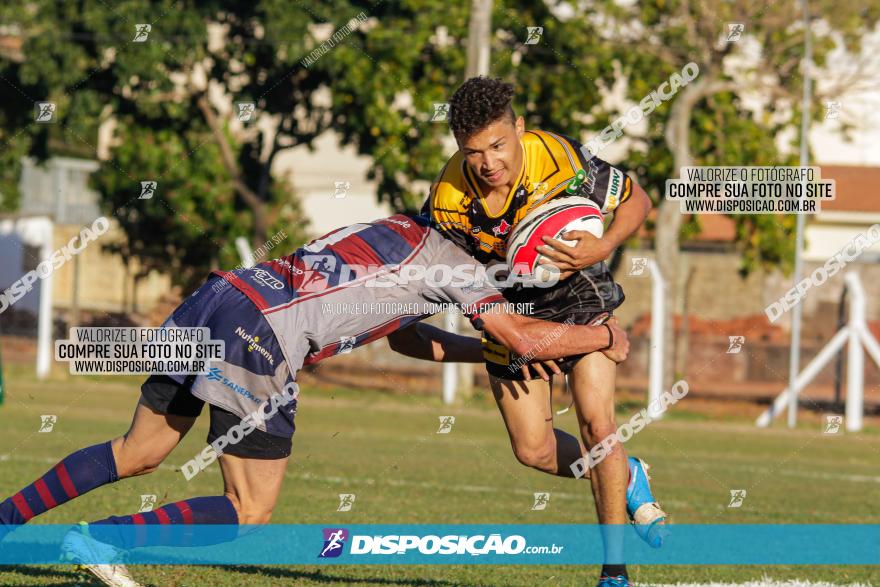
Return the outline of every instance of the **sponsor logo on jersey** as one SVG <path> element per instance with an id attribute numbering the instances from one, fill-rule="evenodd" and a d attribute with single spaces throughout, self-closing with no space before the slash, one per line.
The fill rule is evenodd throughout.
<path id="1" fill-rule="evenodd" d="M 483 356 L 486 361 L 505 366 L 509 365 L 511 361 L 511 352 L 504 346 L 487 339 L 483 337 L 482 342 L 482 348 Z"/>
<path id="2" fill-rule="evenodd" d="M 219 368 L 213 366 L 207 376 L 208 381 L 218 381 L 220 382 L 234 391 L 238 394 L 258 404 L 262 403 L 261 399 L 257 398 L 247 389 L 233 382 L 223 375 L 223 371 Z"/>
<path id="3" fill-rule="evenodd" d="M 304 273 L 304 271 L 292 265 L 290 262 L 283 258 L 278 258 L 273 261 L 283 266 L 290 272 L 293 274 L 300 275 Z"/>
<path id="4" fill-rule="evenodd" d="M 610 211 L 616 208 L 619 203 L 621 194 L 622 194 L 624 182 L 624 176 L 622 172 L 615 168 L 611 167 L 608 186 L 606 193 L 604 209 Z"/>
<path id="5" fill-rule="evenodd" d="M 411 228 L 411 223 L 407 221 L 403 220 L 399 220 L 392 218 L 386 218 L 385 221 L 391 223 L 399 225 L 403 227 L 404 228 Z"/>
<path id="6" fill-rule="evenodd" d="M 275 366 L 273 355 L 264 347 L 259 344 L 260 338 L 259 336 L 254 336 L 246 332 L 241 326 L 236 328 L 235 333 L 237 335 L 249 343 L 247 347 L 249 352 L 256 352 L 265 358 L 271 365 Z"/>
<path id="7" fill-rule="evenodd" d="M 595 185 L 598 175 L 598 166 L 592 158 L 588 163 L 589 168 L 587 174 L 586 185 L 589 193 L 593 194 L 595 190 Z"/>
<path id="8" fill-rule="evenodd" d="M 284 288 L 284 284 L 270 273 L 263 269 L 258 269 L 249 277 L 261 286 L 269 287 L 276 290 L 280 290 Z"/>
<path id="9" fill-rule="evenodd" d="M 492 228 L 493 233 L 496 237 L 505 235 L 510 231 L 511 225 L 505 221 L 503 218 L 499 224 Z"/>
<path id="10" fill-rule="evenodd" d="M 494 250 L 492 249 L 499 250 L 494 246 L 500 243 L 503 245 L 503 242 L 496 240 L 494 244 L 485 241 L 481 238 L 478 238 L 479 249 L 490 253 Z"/>
<path id="11" fill-rule="evenodd" d="M 529 199 L 532 200 L 536 200 L 541 198 L 547 193 L 549 186 L 547 182 L 536 182 L 533 187 L 533 191 Z"/>
<path id="12" fill-rule="evenodd" d="M 319 558 L 332 558 L 339 557 L 342 553 L 344 549 L 344 545 L 349 536 L 348 530 L 343 528 L 325 528 L 323 531 L 324 538 L 322 550 L 319 554 Z"/>
<path id="13" fill-rule="evenodd" d="M 587 172 L 582 169 L 578 169 L 574 177 L 570 180 L 568 185 L 565 191 L 571 194 L 576 194 L 584 182 L 587 178 Z"/>

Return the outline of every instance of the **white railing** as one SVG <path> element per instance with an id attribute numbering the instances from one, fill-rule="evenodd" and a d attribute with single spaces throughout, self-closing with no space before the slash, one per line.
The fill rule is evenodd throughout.
<path id="1" fill-rule="evenodd" d="M 861 281 L 857 273 L 849 271 L 844 277 L 849 299 L 849 321 L 831 339 L 809 363 L 794 380 L 793 391 L 787 386 L 771 405 L 756 421 L 758 427 L 768 427 L 792 399 L 791 393 L 796 397 L 847 344 L 847 392 L 845 414 L 846 431 L 856 432 L 862 430 L 864 409 L 864 350 L 866 349 L 876 364 L 880 367 L 880 346 L 867 327 L 866 316 L 866 300 Z"/>
<path id="2" fill-rule="evenodd" d="M 234 242 L 241 261 L 241 266 L 244 268 L 250 268 L 255 265 L 255 261 L 253 251 L 248 240 L 244 237 L 237 237 Z"/>
<path id="3" fill-rule="evenodd" d="M 455 363 L 445 362 L 442 368 L 442 393 L 443 403 L 448 405 L 453 403 L 456 395 L 458 379 L 458 364 Z M 444 330 L 454 334 L 458 334 L 458 317 L 457 313 L 453 307 L 449 307 L 444 317 Z"/>

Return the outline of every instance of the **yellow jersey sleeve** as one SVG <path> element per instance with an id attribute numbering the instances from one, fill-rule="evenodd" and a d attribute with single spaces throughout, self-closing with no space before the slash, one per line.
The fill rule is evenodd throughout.
<path id="1" fill-rule="evenodd" d="M 533 209 L 553 197 L 569 195 L 585 197 L 594 202 L 604 214 L 612 212 L 630 197 L 632 192 L 632 181 L 622 170 L 591 154 L 580 142 L 567 136 L 545 131 L 529 131 L 535 138 L 530 142 L 535 153 L 533 177 L 546 177 L 546 196 L 530 204 Z"/>

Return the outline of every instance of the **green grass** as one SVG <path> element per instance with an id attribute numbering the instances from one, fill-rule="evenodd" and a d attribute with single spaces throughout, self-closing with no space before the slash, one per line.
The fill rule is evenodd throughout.
<path id="1" fill-rule="evenodd" d="M 514 460 L 502 422 L 494 406 L 479 400 L 466 407 L 443 407 L 437 397 L 394 396 L 380 393 L 305 388 L 301 396 L 293 456 L 273 519 L 274 523 L 596 523 L 593 502 L 586 482 L 553 477 L 524 468 Z M 796 430 L 757 430 L 745 421 L 720 421 L 684 414 L 653 423 L 626 447 L 652 464 L 655 493 L 677 523 L 880 523 L 876 508 L 880 438 L 876 434 L 827 436 L 815 425 Z M 52 463 L 76 449 L 112 438 L 126 430 L 138 396 L 139 378 L 77 378 L 60 375 L 44 383 L 34 380 L 30 366 L 7 366 L 8 398 L 0 413 L 0 497 L 6 497 L 44 472 Z M 516 566 L 132 567 L 134 575 L 143 583 L 163 586 L 312 585 L 584 585 L 596 579 L 597 566 L 522 566 Z M 174 469 L 203 447 L 208 426 L 206 413 L 158 472 L 98 489 L 40 517 L 39 523 L 69 523 L 136 511 L 142 494 L 155 494 L 164 502 L 223 491 L 217 465 L 188 482 Z M 869 582 L 878 567 L 810 567 L 632 566 L 630 575 L 638 582 L 747 581 L 761 578 L 822 580 L 836 583 Z M 85 577 L 65 565 L 0 568 L 0 585 L 88 585 Z M 545 511 L 530 511 L 533 491 L 551 491 L 551 504 Z M 748 495 L 742 509 L 726 508 L 731 488 L 747 488 Z M 354 511 L 337 513 L 338 493 L 356 493 Z M 41 413 L 58 415 L 53 433 L 37 433 Z M 436 435 L 440 415 L 457 416 L 452 434 Z M 574 431 L 574 414 L 560 416 L 556 425 Z M 633 406 L 627 405 L 620 418 L 628 417 Z"/>

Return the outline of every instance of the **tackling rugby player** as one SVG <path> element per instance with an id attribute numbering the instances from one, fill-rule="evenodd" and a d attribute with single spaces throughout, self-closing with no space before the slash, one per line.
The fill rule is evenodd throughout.
<path id="1" fill-rule="evenodd" d="M 211 338 L 225 341 L 225 360 L 213 363 L 209 373 L 196 375 L 152 375 L 144 382 L 129 430 L 122 436 L 72 453 L 31 484 L 0 503 L 0 525 L 18 525 L 101 486 L 156 470 L 191 428 L 207 402 L 210 413 L 209 444 L 223 447 L 219 460 L 224 483 L 223 494 L 187 498 L 148 512 L 109 517 L 85 524 L 67 534 L 61 547 L 64 555 L 74 562 L 90 562 L 83 566 L 107 585 L 130 586 L 137 585 L 123 564 L 93 564 L 95 555 L 110 560 L 127 549 L 143 545 L 138 534 L 124 530 L 138 524 L 218 524 L 226 528 L 269 523 L 292 448 L 296 407 L 296 374 L 301 367 L 351 350 L 413 324 L 436 312 L 437 304 L 456 303 L 475 326 L 518 354 L 534 352 L 539 360 L 600 350 L 612 361 L 623 361 L 630 350 L 626 334 L 614 323 L 598 326 L 575 326 L 554 335 L 559 325 L 511 313 L 498 289 L 478 279 L 464 287 L 442 279 L 431 280 L 432 268 L 471 267 L 475 276 L 483 266 L 430 227 L 426 218 L 397 215 L 382 220 L 340 228 L 281 258 L 231 272 L 217 272 L 174 311 L 163 327 L 210 327 Z M 472 345 L 466 337 L 456 337 L 424 325 L 417 331 L 431 343 L 433 359 L 456 360 L 456 347 Z M 326 309 L 373 305 L 414 310 L 395 314 L 328 311 Z M 251 417 L 269 404 L 273 407 L 260 418 Z M 236 537 L 217 533 L 218 543 Z M 393 288 L 381 286 L 395 276 Z"/>

